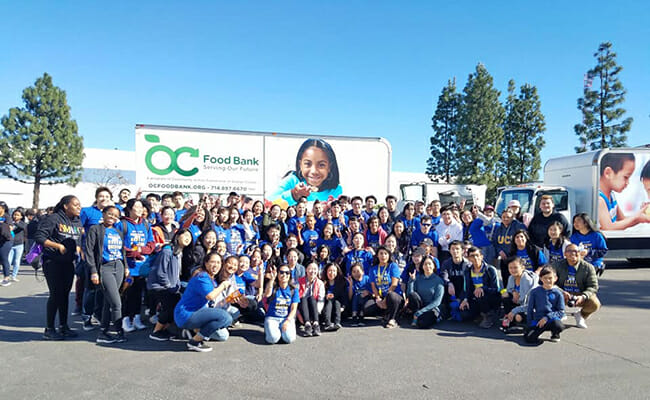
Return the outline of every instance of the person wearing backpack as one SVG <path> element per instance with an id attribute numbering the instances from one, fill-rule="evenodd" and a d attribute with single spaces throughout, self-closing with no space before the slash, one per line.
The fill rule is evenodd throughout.
<path id="1" fill-rule="evenodd" d="M 172 239 L 171 245 L 165 245 L 157 254 L 152 256 L 151 267 L 148 275 L 147 284 L 147 288 L 154 304 L 160 304 L 160 308 L 158 312 L 158 319 L 152 332 L 148 337 L 153 340 L 164 341 L 169 340 L 171 336 L 167 330 L 168 326 L 173 322 L 173 317 L 174 309 L 180 298 L 180 277 L 181 259 L 183 249 L 192 243 L 192 233 L 187 229 L 181 227 L 176 233 Z"/>
<path id="2" fill-rule="evenodd" d="M 126 341 L 122 327 L 122 305 L 119 290 L 125 276 L 129 275 L 129 270 L 125 266 L 126 254 L 123 244 L 123 234 L 121 230 L 115 228 L 114 224 L 119 220 L 120 212 L 115 206 L 108 206 L 102 209 L 102 223 L 90 226 L 85 238 L 84 254 L 90 275 L 90 281 L 95 285 L 99 285 L 103 293 L 103 304 L 101 318 L 101 329 L 96 341 L 103 344 L 121 343 Z M 117 331 L 117 335 L 110 334 L 109 329 L 111 321 Z"/>

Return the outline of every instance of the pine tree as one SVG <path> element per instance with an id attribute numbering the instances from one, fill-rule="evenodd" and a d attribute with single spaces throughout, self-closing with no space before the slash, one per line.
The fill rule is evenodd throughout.
<path id="1" fill-rule="evenodd" d="M 46 73 L 37 79 L 34 86 L 24 89 L 22 97 L 25 106 L 11 108 L 8 115 L 3 116 L 1 121 L 3 129 L 0 139 L 0 173 L 19 182 L 33 184 L 33 207 L 38 208 L 41 184 L 76 183 L 80 180 L 81 165 L 83 158 L 83 138 L 79 136 L 76 122 L 71 119 L 70 108 L 67 103 L 65 91 L 53 85 L 51 76 Z"/>
<path id="2" fill-rule="evenodd" d="M 504 109 L 499 100 L 500 92 L 493 87 L 493 79 L 483 64 L 478 64 L 474 73 L 470 74 L 466 85 L 463 91 L 463 101 L 460 108 L 459 125 L 457 140 L 458 182 L 484 184 L 488 186 L 488 198 L 493 198 L 496 192 L 498 171 L 503 135 L 502 124 L 504 120 Z"/>
<path id="3" fill-rule="evenodd" d="M 456 92 L 456 84 L 455 79 L 449 80 L 439 96 L 436 110 L 432 119 L 432 126 L 434 133 L 430 138 L 430 146 L 431 156 L 427 161 L 427 167 L 426 172 L 431 179 L 438 182 L 443 181 L 450 184 L 452 178 L 456 175 L 457 169 L 456 154 L 456 138 L 458 127 L 459 113 L 459 109 L 462 97 L 461 94 Z"/>
<path id="4" fill-rule="evenodd" d="M 512 149 L 516 128 L 515 126 L 514 111 L 515 104 L 517 100 L 515 81 L 511 79 L 508 83 L 508 94 L 505 105 L 505 118 L 503 126 L 504 136 L 502 144 L 502 150 L 499 169 L 499 186 L 506 186 L 510 185 L 514 182 L 513 171 L 513 167 L 516 161 Z"/>
<path id="5" fill-rule="evenodd" d="M 622 119 L 626 111 L 618 105 L 624 102 L 626 92 L 618 76 L 622 69 L 616 62 L 616 54 L 611 49 L 613 45 L 609 42 L 600 43 L 598 50 L 594 55 L 597 60 L 596 66 L 588 71 L 585 78 L 583 97 L 578 99 L 578 109 L 582 111 L 583 122 L 574 126 L 575 132 L 579 138 L 580 145 L 574 149 L 577 153 L 609 147 L 620 147 L 626 145 L 627 138 L 626 134 L 631 128 L 633 117 Z M 590 89 L 594 83 L 595 89 Z"/>
<path id="6" fill-rule="evenodd" d="M 529 84 L 521 85 L 519 97 L 515 97 L 514 93 L 515 83 L 511 79 L 507 88 L 509 93 L 506 104 L 506 116 L 504 124 L 504 135 L 500 182 L 503 186 L 534 181 L 538 179 L 541 162 L 540 152 L 545 144 L 543 136 L 545 129 L 545 118 L 541 111 L 541 105 L 536 87 Z"/>

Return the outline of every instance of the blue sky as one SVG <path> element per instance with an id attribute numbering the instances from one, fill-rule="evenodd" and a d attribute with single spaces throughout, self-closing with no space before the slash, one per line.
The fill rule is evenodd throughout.
<path id="1" fill-rule="evenodd" d="M 134 149 L 134 124 L 139 123 L 299 133 L 386 137 L 393 146 L 393 170 L 423 172 L 428 153 L 431 119 L 439 93 L 449 78 L 456 77 L 461 89 L 479 61 L 486 65 L 503 97 L 509 79 L 537 86 L 547 123 L 546 144 L 542 160 L 571 153 L 577 142 L 572 126 L 582 119 L 575 103 L 582 92 L 583 75 L 594 63 L 593 54 L 601 41 L 611 41 L 624 69 L 620 77 L 628 92 L 625 106 L 634 120 L 629 145 L 650 144 L 650 3 L 645 1 L 627 2 L 528 2 L 340 1 L 316 2 L 209 1 L 179 2 L 150 1 L 107 3 L 81 2 L 5 2 L 6 17 L 0 27 L 3 43 L 0 59 L 0 114 L 5 115 L 10 107 L 21 105 L 20 93 L 46 71 L 52 75 L 55 84 L 66 90 L 73 114 L 87 147 Z"/>

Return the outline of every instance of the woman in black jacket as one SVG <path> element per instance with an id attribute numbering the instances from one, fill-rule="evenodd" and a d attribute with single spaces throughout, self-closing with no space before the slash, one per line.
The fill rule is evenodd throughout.
<path id="1" fill-rule="evenodd" d="M 3 272 L 3 279 L 0 283 L 0 286 L 8 286 L 11 284 L 10 277 L 10 269 L 11 265 L 9 261 L 9 253 L 11 252 L 13 244 L 13 236 L 11 232 L 11 228 L 9 224 L 6 220 L 7 217 L 8 207 L 4 202 L 0 202 L 0 263 L 2 264 Z"/>
<path id="2" fill-rule="evenodd" d="M 86 245 L 84 251 L 85 257 L 90 273 L 90 279 L 95 286 L 100 283 L 104 299 L 101 320 L 101 330 L 97 338 L 97 343 L 105 343 L 126 342 L 122 325 L 121 300 L 119 290 L 125 277 L 129 275 L 129 270 L 125 266 L 126 253 L 123 244 L 123 233 L 121 229 L 115 229 L 114 224 L 120 219 L 120 212 L 115 206 L 107 206 L 102 210 L 103 222 L 90 227 L 86 235 Z M 117 331 L 116 337 L 108 333 L 111 321 Z"/>
<path id="3" fill-rule="evenodd" d="M 323 271 L 322 281 L 324 281 L 325 293 L 325 303 L 321 314 L 323 321 L 323 330 L 328 331 L 335 331 L 341 328 L 341 308 L 347 301 L 346 279 L 341 269 L 336 263 L 329 263 Z"/>
<path id="4" fill-rule="evenodd" d="M 72 195 L 62 197 L 51 214 L 40 223 L 34 239 L 43 247 L 43 270 L 50 293 L 47 304 L 47 326 L 42 337 L 47 340 L 62 340 L 66 337 L 76 337 L 77 333 L 69 328 L 67 324 L 69 295 L 73 281 L 75 268 L 74 264 L 81 250 L 80 243 L 83 230 L 79 218 L 81 207 L 78 198 Z M 59 318 L 59 331 L 55 330 L 55 318 L 58 310 Z"/>

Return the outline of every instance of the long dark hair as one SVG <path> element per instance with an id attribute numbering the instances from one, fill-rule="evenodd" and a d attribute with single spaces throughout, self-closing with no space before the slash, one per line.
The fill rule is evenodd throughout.
<path id="1" fill-rule="evenodd" d="M 341 267 L 336 263 L 328 263 L 325 267 L 322 272 L 322 276 L 321 278 L 325 285 L 325 287 L 327 290 L 330 286 L 329 282 L 329 278 L 327 276 L 327 270 L 331 267 L 335 267 L 337 272 L 337 277 L 336 275 L 334 286 L 341 284 L 343 284 L 345 280 Z"/>
<path id="2" fill-rule="evenodd" d="M 339 185 L 339 172 L 338 165 L 335 154 L 332 148 L 328 143 L 321 139 L 315 139 L 307 139 L 301 146 L 298 151 L 296 158 L 296 164 L 295 173 L 299 180 L 304 181 L 305 179 L 301 172 L 300 164 L 304 153 L 309 147 L 315 147 L 324 151 L 329 161 L 330 172 L 319 188 L 320 191 L 334 189 Z"/>
<path id="3" fill-rule="evenodd" d="M 174 234 L 171 240 L 172 250 L 173 253 L 176 254 L 180 253 L 179 250 L 183 251 L 182 250 L 178 244 L 178 240 L 181 235 L 185 233 L 191 233 L 188 229 L 184 228 L 179 228 Z M 185 247 L 191 247 L 192 243 L 189 243 L 191 244 Z"/>
<path id="4" fill-rule="evenodd" d="M 526 239 L 525 251 L 532 260 L 535 254 L 539 252 L 539 248 L 532 243 L 529 236 L 528 232 L 524 229 L 520 229 L 513 233 L 511 246 L 510 255 L 516 255 L 518 249 L 514 239 L 518 234 L 523 234 Z"/>
<path id="5" fill-rule="evenodd" d="M 553 221 L 549 226 L 547 229 L 547 233 L 551 227 L 556 226 L 558 227 L 560 231 L 560 235 L 557 240 L 553 241 L 547 234 L 545 241 L 545 245 L 547 248 L 551 245 L 552 245 L 556 248 L 560 248 L 562 245 L 567 239 L 566 235 L 565 234 L 563 225 L 558 221 Z"/>
<path id="6" fill-rule="evenodd" d="M 585 213 L 578 213 L 573 217 L 572 221 L 572 225 L 576 224 L 575 223 L 576 218 L 580 217 L 583 221 L 590 233 L 591 232 L 599 232 L 599 231 L 594 223 L 591 219 L 589 215 Z"/>
<path id="7" fill-rule="evenodd" d="M 70 204 L 73 199 L 77 199 L 78 198 L 74 195 L 66 195 L 61 198 L 54 208 L 53 212 L 55 213 L 60 211 L 64 211 L 64 206 Z"/>
<path id="8" fill-rule="evenodd" d="M 143 204 L 142 200 L 136 198 L 132 198 L 127 201 L 125 206 L 124 209 L 124 213 L 126 217 L 130 218 L 130 216 L 129 215 L 134 206 L 136 202 L 140 202 L 143 206 L 144 208 L 144 202 Z M 142 217 L 137 217 L 140 218 Z"/>

